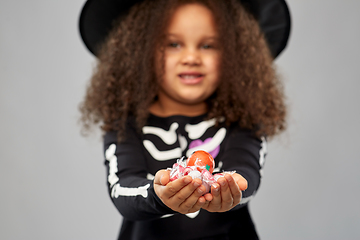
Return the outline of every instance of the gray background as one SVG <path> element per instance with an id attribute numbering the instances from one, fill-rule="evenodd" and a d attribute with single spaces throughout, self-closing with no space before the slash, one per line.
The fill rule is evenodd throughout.
<path id="1" fill-rule="evenodd" d="M 85 0 L 59 1 L 40 0 L 24 1 L 0 0 L 0 13 L 0 169 L 0 239 L 116 239 L 121 218 L 113 206 L 107 194 L 105 170 L 103 163 L 101 135 L 98 131 L 86 139 L 80 135 L 78 104 L 84 95 L 85 87 L 94 66 L 94 58 L 84 47 L 79 37 L 77 26 L 78 14 Z M 270 143 L 263 182 L 257 197 L 251 203 L 251 211 L 262 239 L 360 239 L 359 174 L 359 128 L 360 112 L 359 108 L 360 28 L 360 0 L 287 0 L 292 12 L 293 28 L 289 44 L 286 50 L 276 61 L 277 68 L 283 77 L 289 106 L 289 127 L 287 132 Z"/>

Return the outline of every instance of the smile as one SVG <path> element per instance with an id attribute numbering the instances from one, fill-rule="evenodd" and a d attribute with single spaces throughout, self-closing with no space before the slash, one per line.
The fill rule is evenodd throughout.
<path id="1" fill-rule="evenodd" d="M 198 78 L 204 76 L 202 75 L 178 75 L 182 78 L 187 79 L 193 79 Z"/>
<path id="2" fill-rule="evenodd" d="M 204 76 L 205 75 L 198 74 L 194 75 L 196 74 L 181 74 L 179 75 L 180 79 L 180 80 L 183 84 L 192 85 L 200 83 L 203 80 Z"/>

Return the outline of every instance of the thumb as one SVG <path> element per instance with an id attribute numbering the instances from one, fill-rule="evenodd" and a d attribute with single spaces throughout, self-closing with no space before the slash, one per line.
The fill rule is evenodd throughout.
<path id="1" fill-rule="evenodd" d="M 168 170 L 159 170 L 156 174 L 154 180 L 154 184 L 162 185 L 164 186 L 168 184 L 170 180 L 170 174 Z"/>
<path id="2" fill-rule="evenodd" d="M 246 179 L 242 176 L 239 174 L 235 173 L 234 175 L 236 176 L 236 182 L 240 189 L 242 191 L 246 190 L 248 187 L 248 183 Z"/>
<path id="3" fill-rule="evenodd" d="M 238 185 L 241 191 L 243 191 L 247 189 L 248 187 L 248 183 L 246 179 L 245 178 L 241 178 L 238 182 Z"/>

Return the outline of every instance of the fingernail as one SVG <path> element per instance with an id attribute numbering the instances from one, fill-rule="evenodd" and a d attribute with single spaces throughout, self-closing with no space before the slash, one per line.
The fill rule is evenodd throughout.
<path id="1" fill-rule="evenodd" d="M 226 181 L 221 181 L 220 184 L 221 186 L 225 186 L 226 185 Z"/>
<path id="2" fill-rule="evenodd" d="M 202 194 L 203 192 L 204 191 L 200 188 L 197 189 L 198 193 Z"/>
<path id="3" fill-rule="evenodd" d="M 195 187 L 199 187 L 201 184 L 195 181 L 194 184 Z"/>
<path id="4" fill-rule="evenodd" d="M 184 177 L 184 183 L 188 184 L 189 183 L 192 181 L 190 179 L 186 177 L 185 179 Z"/>
<path id="5" fill-rule="evenodd" d="M 160 180 L 160 184 L 164 185 L 163 184 L 162 180 L 164 176 L 165 175 L 161 175 Z"/>
<path id="6" fill-rule="evenodd" d="M 226 180 L 230 182 L 231 181 L 233 180 L 232 176 L 228 175 L 225 175 Z"/>
<path id="7" fill-rule="evenodd" d="M 218 185 L 214 184 L 212 186 L 215 191 L 218 191 L 219 190 Z"/>

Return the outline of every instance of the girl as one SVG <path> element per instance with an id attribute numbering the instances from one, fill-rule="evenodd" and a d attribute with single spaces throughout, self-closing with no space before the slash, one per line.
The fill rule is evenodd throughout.
<path id="1" fill-rule="evenodd" d="M 89 0 L 83 10 L 80 20 L 80 30 L 85 43 L 98 58 L 98 64 L 81 107 L 83 125 L 88 129 L 94 124 L 100 123 L 104 134 L 105 163 L 107 171 L 107 180 L 110 197 L 124 219 L 118 239 L 259 239 L 248 211 L 248 203 L 254 196 L 259 186 L 266 149 L 265 137 L 272 137 L 285 129 L 285 109 L 283 95 L 272 66 L 272 61 L 285 47 L 289 32 L 289 17 L 285 2 L 278 0 L 241 3 L 237 0 L 175 0 L 109 1 Z M 237 170 L 233 175 L 227 174 L 212 185 L 210 193 L 206 193 L 201 181 L 187 176 L 170 182 L 168 168 L 178 159 L 200 149 L 210 152 L 215 159 L 217 172 Z M 260 29 L 257 18 L 267 26 Z M 273 17 L 266 9 L 277 13 Z"/>

